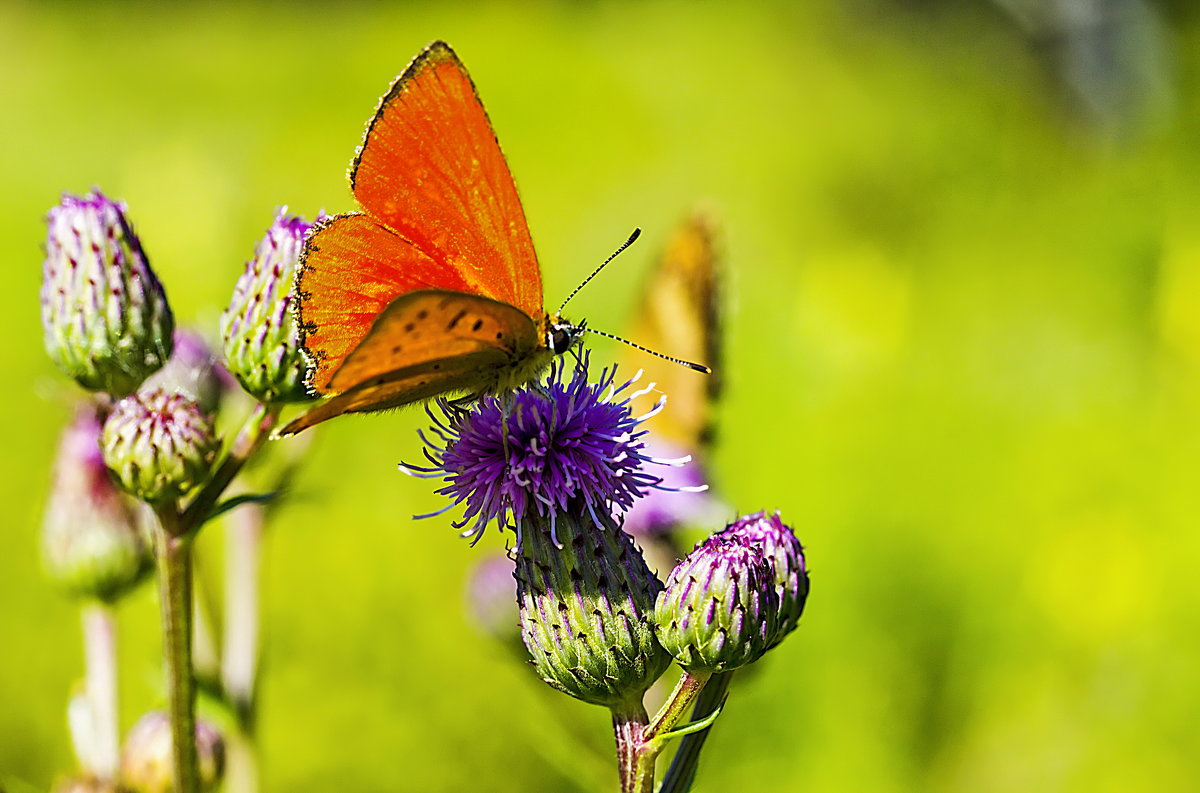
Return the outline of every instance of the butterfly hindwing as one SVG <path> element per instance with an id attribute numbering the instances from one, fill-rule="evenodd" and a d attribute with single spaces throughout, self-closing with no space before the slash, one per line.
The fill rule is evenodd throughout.
<path id="1" fill-rule="evenodd" d="M 535 353 L 539 345 L 537 328 L 529 316 L 509 305 L 480 296 L 454 292 L 430 290 L 406 294 L 393 301 L 377 318 L 370 331 L 334 374 L 329 383 L 335 392 L 342 392 L 361 384 L 367 384 L 390 373 L 428 363 L 437 372 L 439 359 L 458 357 L 485 350 L 496 350 L 510 366 Z"/>
<path id="2" fill-rule="evenodd" d="M 369 412 L 405 405 L 442 394 L 473 390 L 485 373 L 495 373 L 504 367 L 508 360 L 503 350 L 487 349 L 462 355 L 442 358 L 397 371 L 386 373 L 324 401 L 292 421 L 279 432 L 280 436 L 292 435 L 326 420 L 351 412 Z"/>
<path id="3" fill-rule="evenodd" d="M 451 392 L 492 393 L 512 388 L 529 379 L 548 362 L 551 354 L 539 340 L 539 329 L 528 315 L 512 306 L 477 295 L 449 291 L 425 290 L 402 295 L 381 311 L 368 332 L 329 379 L 328 386 L 334 395 L 286 426 L 279 435 L 290 435 L 346 412 L 364 412 L 397 407 Z"/>

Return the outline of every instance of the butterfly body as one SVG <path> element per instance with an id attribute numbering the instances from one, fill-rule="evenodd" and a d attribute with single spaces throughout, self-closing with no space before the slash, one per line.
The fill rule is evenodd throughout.
<path id="1" fill-rule="evenodd" d="M 403 295 L 388 305 L 376 320 L 372 329 L 328 380 L 328 387 L 335 395 L 293 422 L 287 429 L 293 433 L 343 413 L 373 411 L 397 407 L 443 394 L 464 391 L 475 395 L 503 393 L 522 386 L 546 368 L 556 352 L 565 351 L 555 347 L 556 328 L 572 326 L 543 317 L 540 324 L 508 304 L 464 293 L 440 290 L 422 290 Z"/>
<path id="2" fill-rule="evenodd" d="M 578 339 L 583 330 L 544 312 L 541 273 L 514 181 L 467 72 L 448 45 L 436 41 L 415 58 L 382 99 L 350 168 L 351 189 L 362 210 L 326 218 L 314 225 L 307 236 L 295 288 L 302 347 L 310 364 L 306 382 L 314 393 L 330 397 L 282 429 L 288 435 L 344 413 L 387 409 L 450 393 L 503 393 L 531 380 Z"/>

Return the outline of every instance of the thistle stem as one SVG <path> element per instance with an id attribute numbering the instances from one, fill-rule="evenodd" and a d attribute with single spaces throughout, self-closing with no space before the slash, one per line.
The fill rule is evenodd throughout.
<path id="1" fill-rule="evenodd" d="M 259 505 L 246 504 L 230 513 L 226 549 L 226 603 L 223 656 L 221 667 L 225 692 L 235 707 L 242 728 L 252 728 L 259 637 L 259 572 L 263 523 L 263 510 Z"/>
<path id="2" fill-rule="evenodd" d="M 98 778 L 109 781 L 115 780 L 119 763 L 119 750 L 117 696 L 116 628 L 114 614 L 110 604 L 96 600 L 83 606 L 82 611 L 85 658 L 86 693 L 92 730 L 88 771 Z"/>
<path id="3" fill-rule="evenodd" d="M 182 531 L 186 533 L 192 532 L 206 520 L 221 495 L 247 462 L 266 440 L 278 419 L 281 407 L 259 403 L 237 435 L 223 461 L 211 478 L 182 513 L 181 520 Z"/>
<path id="4" fill-rule="evenodd" d="M 256 735 L 257 666 L 259 651 L 259 590 L 261 547 L 264 524 L 264 510 L 260 505 L 247 504 L 230 513 L 226 546 L 226 604 L 222 669 L 223 687 L 236 716 L 238 731 L 236 742 L 231 741 L 229 763 L 226 786 L 230 793 L 254 793 L 258 788 L 256 761 Z"/>
<path id="5" fill-rule="evenodd" d="M 156 547 L 158 559 L 164 654 L 166 664 L 168 709 L 172 733 L 172 777 L 174 793 L 198 793 L 198 770 L 195 731 L 195 688 L 191 660 L 192 578 L 192 539 L 182 532 L 180 513 L 172 502 L 154 507 L 159 524 L 156 528 Z"/>
<path id="6" fill-rule="evenodd" d="M 707 727 L 699 731 L 683 736 L 676 752 L 660 786 L 659 793 L 686 793 L 690 788 L 694 779 L 701 751 L 711 728 Z M 733 671 L 715 674 L 697 697 L 692 715 L 693 721 L 698 721 L 712 714 L 722 702 L 731 682 Z"/>
<path id="7" fill-rule="evenodd" d="M 616 737 L 618 766 L 622 793 L 653 793 L 656 760 L 670 737 L 670 732 L 703 689 L 711 673 L 685 671 L 668 700 L 652 720 L 647 723 L 647 715 L 640 701 L 631 706 L 613 709 L 614 733 Z"/>
<path id="8" fill-rule="evenodd" d="M 644 733 L 648 725 L 648 715 L 642 703 L 638 701 L 623 707 L 613 707 L 612 712 L 621 793 L 653 793 L 653 759 L 649 764 L 649 774 L 645 773 L 645 763 L 641 762 L 641 754 L 645 748 Z"/>
<path id="9" fill-rule="evenodd" d="M 648 741 L 659 735 L 670 731 L 693 703 L 713 673 L 705 671 L 685 671 L 669 697 L 651 723 L 645 735 Z"/>
<path id="10" fill-rule="evenodd" d="M 260 785 L 257 745 L 254 738 L 239 729 L 228 736 L 225 758 L 226 763 L 222 790 L 228 793 L 253 793 L 258 790 Z"/>

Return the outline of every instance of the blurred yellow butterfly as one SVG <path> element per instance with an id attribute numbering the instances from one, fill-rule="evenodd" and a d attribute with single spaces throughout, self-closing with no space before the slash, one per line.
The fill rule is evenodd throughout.
<path id="1" fill-rule="evenodd" d="M 720 275 L 714 236 L 714 224 L 707 212 L 695 211 L 681 223 L 668 243 L 644 285 L 641 304 L 629 331 L 629 337 L 652 349 L 669 349 L 685 360 L 706 362 L 715 372 L 720 372 L 721 322 L 719 306 Z M 654 420 L 655 435 L 686 451 L 700 451 L 711 442 L 714 431 L 715 404 L 722 386 L 718 373 L 699 379 L 686 369 L 660 358 L 648 358 L 631 352 L 621 366 L 627 369 L 643 368 L 647 380 L 656 382 L 660 390 L 668 395 L 668 408 Z M 637 407 L 648 408 L 653 404 L 654 395 L 647 395 Z"/>

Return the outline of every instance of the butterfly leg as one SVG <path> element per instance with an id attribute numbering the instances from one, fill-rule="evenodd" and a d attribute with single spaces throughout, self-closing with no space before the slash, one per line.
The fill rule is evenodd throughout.
<path id="1" fill-rule="evenodd" d="M 512 395 L 508 392 L 504 392 L 499 397 L 501 409 L 502 427 L 502 444 L 504 456 L 507 464 L 509 458 L 509 439 L 508 418 L 512 402 Z"/>
<path id="2" fill-rule="evenodd" d="M 457 416 L 461 417 L 467 413 L 472 405 L 478 401 L 483 395 L 482 393 L 472 393 L 446 401 L 446 408 Z"/>
<path id="3" fill-rule="evenodd" d="M 574 345 L 567 350 L 571 354 L 575 361 L 575 372 L 586 372 L 586 368 L 583 356 L 581 350 L 581 345 Z"/>

